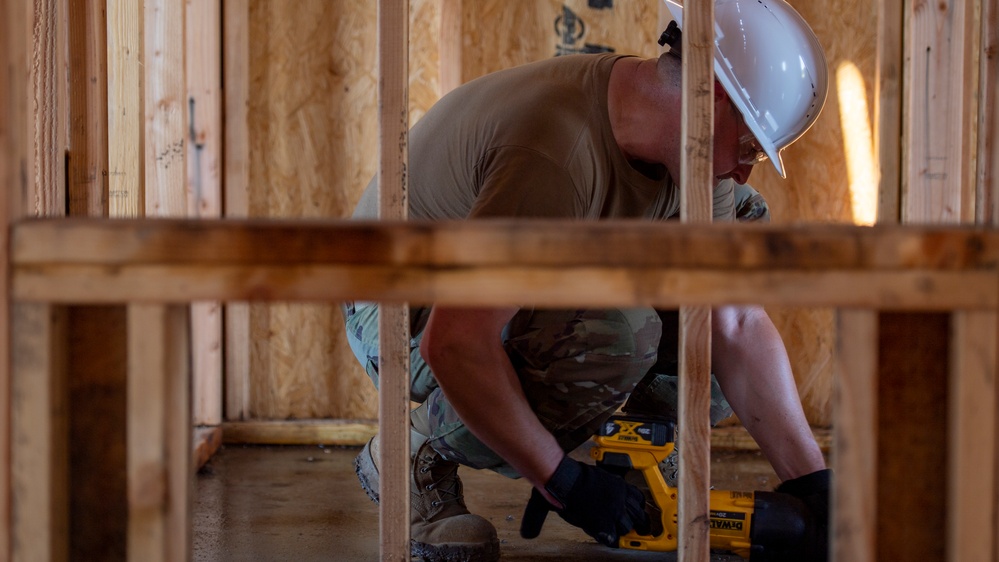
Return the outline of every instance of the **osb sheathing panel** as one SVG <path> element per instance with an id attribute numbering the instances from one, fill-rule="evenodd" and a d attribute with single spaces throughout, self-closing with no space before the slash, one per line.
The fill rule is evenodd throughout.
<path id="1" fill-rule="evenodd" d="M 290 217 L 347 217 L 376 168 L 376 2 L 298 0 L 293 11 L 282 0 L 251 1 L 251 178 L 250 211 L 253 216 Z M 476 0 L 461 2 L 461 51 L 442 56 L 460 56 L 462 80 L 562 53 L 606 50 L 651 57 L 658 55 L 660 0 L 619 0 L 612 2 L 529 0 Z M 258 306 L 252 316 L 251 417 L 274 419 L 297 417 L 370 418 L 376 415 L 375 393 L 345 344 L 338 309 L 328 306 Z M 829 103 L 810 134 L 784 152 L 789 178 L 784 181 L 764 165 L 754 172 L 751 182 L 769 199 L 775 221 L 852 221 L 835 82 L 835 68 L 845 60 L 857 65 L 866 81 L 868 107 L 873 107 L 875 9 L 858 0 L 801 1 L 791 2 L 812 24 L 827 52 L 832 73 Z M 832 380 L 832 310 L 774 309 L 770 312 L 785 339 L 810 421 L 817 425 L 828 425 Z M 439 33 L 441 1 L 413 0 L 411 7 L 410 101 L 413 123 L 436 101 L 439 90 Z M 596 9 L 589 4 L 613 6 Z"/>
<path id="2" fill-rule="evenodd" d="M 253 0 L 250 4 L 250 81 L 249 124 L 251 149 L 249 211 L 254 217 L 348 217 L 377 166 L 377 73 L 376 3 L 320 0 L 296 0 L 293 10 L 285 0 Z M 253 305 L 251 313 L 250 417 L 269 419 L 329 417 L 336 418 L 376 418 L 378 397 L 346 344 L 339 307 L 335 305 Z M 424 0 L 412 2 L 411 119 L 416 120 L 437 100 L 436 35 L 439 2 Z"/>

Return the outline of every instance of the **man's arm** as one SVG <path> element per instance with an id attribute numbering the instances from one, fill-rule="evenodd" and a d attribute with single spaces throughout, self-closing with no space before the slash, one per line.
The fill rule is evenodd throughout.
<path id="1" fill-rule="evenodd" d="M 508 462 L 550 500 L 554 499 L 543 490 L 545 486 L 565 455 L 556 440 L 539 421 L 527 402 L 517 375 L 502 345 L 501 332 L 518 308 L 452 308 L 435 306 L 430 314 L 421 345 L 421 353 L 432 370 L 446 397 L 467 427 L 484 443 Z"/>
<path id="2" fill-rule="evenodd" d="M 717 308 L 713 313 L 712 360 L 713 370 L 729 403 L 745 427 L 760 446 L 782 481 L 790 480 L 825 468 L 824 459 L 805 418 L 784 344 L 771 320 L 763 308 L 758 306 L 729 306 Z"/>

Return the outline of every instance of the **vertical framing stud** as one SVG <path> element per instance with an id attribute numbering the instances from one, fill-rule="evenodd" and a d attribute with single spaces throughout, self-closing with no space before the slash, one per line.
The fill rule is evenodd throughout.
<path id="1" fill-rule="evenodd" d="M 186 21 L 185 50 L 192 55 L 186 57 L 187 101 L 189 123 L 187 141 L 188 174 L 187 191 L 188 195 L 187 215 L 193 218 L 219 218 L 221 214 L 221 178 L 222 124 L 221 83 L 222 61 L 220 56 L 197 56 L 201 53 L 210 54 L 221 53 L 221 0 L 185 0 L 185 17 Z M 193 374 L 193 417 L 195 425 L 220 425 L 223 416 L 222 345 L 222 304 L 216 300 L 191 303 Z"/>
<path id="2" fill-rule="evenodd" d="M 145 175 L 144 164 L 144 123 L 143 74 L 144 30 L 143 3 L 132 0 L 107 0 L 108 144 L 108 205 L 110 217 L 138 217 L 143 215 L 144 207 L 142 188 Z"/>
<path id="3" fill-rule="evenodd" d="M 991 311 L 957 311 L 952 314 L 951 362 L 949 378 L 948 469 L 947 487 L 947 559 L 955 562 L 967 560 L 995 560 L 995 547 L 996 511 L 995 498 L 997 473 L 988 469 L 996 459 L 996 378 L 997 314 Z"/>
<path id="4" fill-rule="evenodd" d="M 379 312 L 379 346 L 380 366 L 379 405 L 381 421 L 379 435 L 381 456 L 380 529 L 381 559 L 386 560 L 408 560 L 410 555 L 409 488 L 410 454 L 409 425 L 409 311 L 406 305 L 382 305 Z M 408 161 L 408 78 L 409 0 L 378 0 L 379 115 L 380 121 L 379 216 L 383 220 L 405 220 L 408 210 L 406 172 Z"/>
<path id="5" fill-rule="evenodd" d="M 191 551 L 191 515 L 193 492 L 193 473 L 191 456 L 189 322 L 188 307 L 182 305 L 134 304 L 128 306 L 127 465 L 129 517 L 128 530 L 128 560 L 148 562 L 168 562 L 189 560 Z"/>
<path id="6" fill-rule="evenodd" d="M 11 475 L 12 503 L 12 561 L 42 560 L 55 562 L 68 560 L 69 469 L 68 414 L 65 354 L 65 309 L 46 304 L 16 304 L 13 308 L 12 434 Z"/>
<path id="7" fill-rule="evenodd" d="M 877 390 L 877 335 L 878 323 L 877 312 L 870 310 L 840 310 L 838 314 L 836 358 L 836 382 L 834 403 L 835 446 L 833 452 L 833 465 L 837 482 L 848 482 L 845 486 L 835 485 L 832 500 L 832 527 L 830 533 L 833 560 L 837 562 L 873 562 L 876 558 L 876 528 Z"/>
<path id="8" fill-rule="evenodd" d="M 247 0 L 223 0 L 223 37 L 224 113 L 224 210 L 226 218 L 245 218 L 249 216 L 249 138 L 248 116 L 250 92 L 249 23 L 249 4 Z M 250 304 L 243 302 L 230 302 L 225 304 L 225 420 L 242 420 L 249 413 L 250 337 Z"/>
<path id="9" fill-rule="evenodd" d="M 712 314 L 709 307 L 680 307 L 680 400 L 679 447 L 685 452 L 680 458 L 679 542 L 680 560 L 684 562 L 705 562 L 710 559 L 709 536 L 710 433 L 710 358 Z M 683 53 L 682 72 L 681 220 L 685 223 L 706 223 L 712 221 L 713 118 L 713 101 L 714 7 L 713 0 L 687 0 L 684 5 Z"/>

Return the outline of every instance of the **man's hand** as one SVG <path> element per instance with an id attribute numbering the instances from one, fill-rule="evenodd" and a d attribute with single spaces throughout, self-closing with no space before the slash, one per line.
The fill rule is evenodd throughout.
<path id="1" fill-rule="evenodd" d="M 565 456 L 544 489 L 563 505 L 561 509 L 552 506 L 537 489 L 533 489 L 531 498 L 525 511 L 520 534 L 525 538 L 535 538 L 539 533 L 548 511 L 553 510 L 567 522 L 582 529 L 589 535 L 604 545 L 616 548 L 620 537 L 634 529 L 640 534 L 650 534 L 650 522 L 645 510 L 645 497 L 639 489 L 627 483 L 620 477 L 598 467 L 578 462 Z"/>

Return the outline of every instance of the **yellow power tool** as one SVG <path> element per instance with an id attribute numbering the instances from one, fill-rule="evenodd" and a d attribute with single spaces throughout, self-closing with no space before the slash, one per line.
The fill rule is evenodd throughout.
<path id="1" fill-rule="evenodd" d="M 667 484 L 659 466 L 674 449 L 674 424 L 668 421 L 632 416 L 614 416 L 608 420 L 594 438 L 595 444 L 590 453 L 598 466 L 620 475 L 643 490 L 647 498 L 647 510 L 653 520 L 651 535 L 640 535 L 633 531 L 619 539 L 619 548 L 653 551 L 675 551 L 678 547 L 678 489 Z M 751 560 L 771 549 L 778 549 L 800 541 L 807 531 L 807 508 L 799 499 L 785 494 L 759 491 L 750 492 L 710 490 L 710 549 L 728 551 Z"/>

